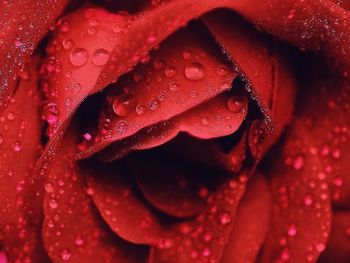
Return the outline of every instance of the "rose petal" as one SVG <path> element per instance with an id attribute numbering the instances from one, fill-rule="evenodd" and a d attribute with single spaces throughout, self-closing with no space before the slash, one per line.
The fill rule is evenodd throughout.
<path id="1" fill-rule="evenodd" d="M 66 0 L 51 0 L 43 2 L 35 0 L 29 1 L 6 1 L 2 3 L 0 11 L 0 46 L 1 70 L 0 74 L 1 78 L 0 85 L 0 111 L 5 107 L 7 100 L 15 89 L 18 78 L 18 73 L 25 64 L 43 36 L 48 30 L 52 22 L 60 13 L 67 2 Z"/>
<path id="2" fill-rule="evenodd" d="M 322 46 L 328 54 L 337 60 L 345 64 L 349 65 L 350 62 L 349 49 L 350 37 L 348 23 L 350 14 L 347 13 L 339 7 L 329 1 L 323 1 L 319 3 L 312 0 L 303 1 L 297 4 L 292 0 L 284 1 L 282 5 L 279 1 L 275 0 L 265 1 L 258 0 L 241 2 L 243 1 L 222 0 L 218 1 L 203 0 L 197 5 L 188 0 L 168 1 L 149 12 L 146 12 L 129 27 L 126 34 L 121 39 L 121 44 L 116 46 L 112 53 L 110 62 L 104 69 L 105 75 L 100 78 L 96 87 L 100 88 L 105 86 L 127 69 L 131 68 L 141 59 L 142 55 L 148 52 L 181 26 L 185 25 L 188 21 L 217 8 L 229 8 L 235 11 L 281 38 L 300 46 L 305 46 L 309 48 L 316 49 Z M 328 27 L 324 27 L 324 20 L 329 20 Z M 152 37 L 153 41 L 147 42 L 148 37 Z M 306 23 L 299 23 L 300 20 L 309 22 Z M 302 34 L 299 32 L 306 32 L 306 37 Z M 183 10 L 183 12 L 177 12 L 177 10 Z M 131 55 L 128 50 L 132 50 Z M 334 35 L 341 36 L 336 38 Z M 151 30 L 143 30 L 146 28 Z"/>
<path id="3" fill-rule="evenodd" d="M 289 131 L 284 144 L 280 150 L 271 154 L 272 168 L 267 172 L 271 175 L 272 211 L 272 219 L 267 241 L 262 256 L 262 262 L 282 262 L 286 261 L 297 262 L 316 262 L 319 255 L 325 248 L 330 230 L 331 218 L 331 211 L 329 194 L 327 182 L 324 177 L 323 168 L 317 157 L 310 155 L 309 149 L 313 147 L 312 142 L 309 137 L 305 136 L 305 129 L 303 123 L 294 122 L 293 129 Z"/>
<path id="4" fill-rule="evenodd" d="M 45 187 L 44 210 L 45 218 L 43 226 L 43 237 L 45 246 L 49 254 L 50 258 L 56 262 L 81 262 L 81 260 L 89 262 L 145 262 L 147 257 L 147 248 L 133 245 L 122 240 L 116 236 L 105 226 L 98 213 L 95 209 L 90 198 L 91 190 L 86 189 L 84 181 L 85 169 L 76 163 L 73 157 L 76 153 L 77 149 L 71 146 L 77 144 L 76 132 L 72 129 L 66 134 L 64 142 L 58 152 L 58 156 L 51 168 L 46 180 Z M 79 221 L 79 218 L 84 219 Z"/>
<path id="5" fill-rule="evenodd" d="M 35 193 L 32 187 L 35 186 L 35 181 L 32 181 L 32 176 L 33 168 L 40 154 L 41 136 L 41 122 L 38 110 L 40 96 L 37 90 L 37 82 L 38 78 L 36 73 L 38 60 L 36 58 L 23 72 L 14 97 L 10 101 L 8 107 L 4 110 L 0 116 L 0 200 L 0 229 L 2 238 L 1 242 L 9 260 L 12 261 L 21 261 L 28 260 L 44 262 L 47 258 L 40 241 L 40 233 L 41 213 L 36 209 L 42 205 L 39 199 L 35 198 Z"/>
<path id="6" fill-rule="evenodd" d="M 113 14 L 98 8 L 90 9 L 81 9 L 61 19 L 54 36 L 52 40 L 46 49 L 47 54 L 47 58 L 41 69 L 42 81 L 42 89 L 46 91 L 47 103 L 53 108 L 51 116 L 47 120 L 51 128 L 50 135 L 53 135 L 56 129 L 65 130 L 66 123 L 79 105 L 90 93 L 98 77 L 101 73 L 102 66 L 106 63 L 113 46 L 118 39 L 118 35 L 123 34 L 114 32 L 116 27 L 125 25 L 130 17 L 120 14 Z"/>
<path id="7" fill-rule="evenodd" d="M 284 54 L 290 52 L 287 50 L 283 50 L 275 43 L 267 42 L 266 37 L 257 31 L 250 25 L 239 18 L 227 12 L 217 11 L 204 16 L 203 19 L 209 29 L 222 47 L 224 51 L 237 66 L 249 83 L 249 87 L 252 91 L 252 96 L 257 101 L 265 115 L 267 124 L 260 122 L 259 132 L 258 136 L 249 136 L 249 144 L 255 146 L 254 158 L 259 159 L 265 154 L 272 144 L 276 142 L 285 126 L 290 120 L 292 114 L 297 86 L 290 59 Z M 251 139 L 256 140 L 259 136 L 263 138 L 256 143 L 251 141 Z M 255 124 L 250 129 L 250 133 L 257 128 Z M 235 30 L 232 30 L 232 24 L 235 24 Z"/>
<path id="8" fill-rule="evenodd" d="M 151 148 L 161 145 L 171 140 L 181 132 L 184 132 L 197 138 L 206 139 L 220 137 L 232 134 L 237 130 L 243 121 L 247 113 L 248 101 L 244 90 L 242 95 L 232 95 L 227 92 L 218 96 L 207 102 L 166 121 L 158 123 L 150 127 L 143 129 L 134 135 L 121 141 L 116 142 L 106 149 L 104 156 L 111 154 L 113 158 L 108 160 L 118 159 L 133 151 Z"/>
<path id="9" fill-rule="evenodd" d="M 208 255 L 203 257 L 216 257 L 222 250 L 233 220 L 238 201 L 243 193 L 246 180 L 243 172 L 239 180 L 233 179 L 226 182 L 209 201 L 209 207 L 196 218 L 183 223 L 179 223 L 168 218 L 164 218 L 148 207 L 140 197 L 135 192 L 131 186 L 124 168 L 122 166 L 116 167 L 111 166 L 101 175 L 92 177 L 91 175 L 88 181 L 89 187 L 94 190 L 93 199 L 102 216 L 115 232 L 122 237 L 130 241 L 137 243 L 144 243 L 154 245 L 154 249 L 153 260 L 159 257 L 164 257 L 166 261 L 174 259 L 174 262 L 185 262 L 184 259 L 189 259 L 192 251 L 194 256 L 201 257 L 200 253 L 207 247 L 214 246 L 211 251 L 212 255 Z M 183 247 L 183 239 L 192 239 L 190 247 Z M 222 243 L 212 242 L 212 240 L 224 238 Z M 178 248 L 181 251 L 175 257 Z"/>
<path id="10" fill-rule="evenodd" d="M 140 130 L 153 124 L 169 119 L 202 103 L 211 99 L 230 88 L 235 75 L 226 63 L 219 51 L 215 49 L 215 44 L 206 36 L 206 32 L 201 31 L 195 27 L 190 27 L 175 34 L 164 42 L 158 50 L 152 55 L 152 59 L 148 63 L 137 68 L 133 74 L 129 74 L 126 81 L 120 84 L 112 90 L 110 108 L 106 108 L 106 113 L 102 114 L 98 132 L 91 147 L 87 151 L 90 155 L 103 148 L 112 142 L 131 136 Z M 200 119 L 188 127 L 189 117 L 183 117 L 179 128 L 201 138 L 217 136 L 208 123 L 212 120 L 206 119 L 203 126 Z M 214 102 L 208 105 L 212 111 L 220 110 L 220 101 Z M 227 98 L 222 97 L 224 108 L 227 104 Z M 205 130 L 194 129 L 198 126 Z M 108 118 L 108 127 L 104 126 Z M 242 108 L 236 111 L 243 110 L 244 105 L 242 102 Z M 233 129 L 224 129 L 229 132 Z M 232 121 L 233 127 L 237 125 Z M 200 118 L 207 118 L 205 115 Z"/>
<path id="11" fill-rule="evenodd" d="M 133 158 L 130 165 L 137 183 L 145 198 L 154 206 L 158 209 L 172 216 L 181 218 L 194 216 L 206 207 L 206 200 L 209 195 L 217 189 L 215 182 L 218 178 L 218 171 L 208 169 L 202 165 L 196 165 L 181 158 L 181 156 L 171 155 L 173 154 L 157 150 L 153 152 L 140 153 Z"/>
<path id="12" fill-rule="evenodd" d="M 329 241 L 325 250 L 322 254 L 318 262 L 323 263 L 345 263 L 350 261 L 350 211 L 335 211 L 333 215 L 332 229 Z"/>
<path id="13" fill-rule="evenodd" d="M 229 12 L 220 10 L 203 16 L 203 20 L 205 24 L 219 43 L 223 50 L 229 57 L 232 62 L 237 66 L 239 71 L 247 79 L 249 89 L 253 89 L 253 96 L 261 105 L 262 110 L 266 112 L 269 116 L 269 107 L 272 95 L 273 87 L 273 65 L 270 54 L 269 54 L 267 38 L 261 33 L 256 30 L 251 24 L 242 20 L 242 18 Z M 231 29 L 234 24 L 234 30 Z"/>
<path id="14" fill-rule="evenodd" d="M 229 240 L 225 248 L 221 261 L 222 263 L 229 262 L 235 262 L 239 263 L 248 262 L 255 262 L 256 258 L 268 231 L 271 208 L 271 199 L 267 180 L 262 176 L 264 175 L 257 173 L 247 186 L 247 190 L 242 199 L 237 210 L 237 214 L 232 231 L 231 231 Z"/>
<path id="15" fill-rule="evenodd" d="M 228 241 L 229 237 L 236 215 L 236 210 L 240 199 L 244 191 L 247 178 L 246 173 L 242 172 L 239 178 L 228 180 L 222 184 L 218 190 L 208 201 L 208 208 L 198 216 L 192 220 L 181 223 L 174 228 L 172 235 L 168 238 L 163 246 L 152 247 L 150 258 L 150 262 L 204 262 L 215 262 L 219 260 Z"/>
<path id="16" fill-rule="evenodd" d="M 92 198 L 97 208 L 105 221 L 106 221 L 113 231 L 123 238 L 133 243 L 146 244 L 157 244 L 162 242 L 164 234 L 167 228 L 167 222 L 163 223 L 149 207 L 145 204 L 132 186 L 130 180 L 130 175 L 127 169 L 121 163 L 116 163 L 111 165 L 105 165 L 91 169 L 87 176 L 88 189 L 93 193 Z"/>

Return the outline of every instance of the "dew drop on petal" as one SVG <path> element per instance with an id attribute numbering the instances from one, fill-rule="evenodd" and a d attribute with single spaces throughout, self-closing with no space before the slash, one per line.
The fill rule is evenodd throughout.
<path id="1" fill-rule="evenodd" d="M 44 119 L 50 124 L 53 124 L 57 122 L 58 120 L 58 109 L 57 104 L 53 103 L 48 103 L 44 108 L 43 115 Z"/>
<path id="2" fill-rule="evenodd" d="M 152 35 L 150 35 L 149 37 L 148 35 L 147 41 L 150 45 L 151 44 L 155 42 L 156 41 L 156 37 Z"/>
<path id="3" fill-rule="evenodd" d="M 293 237 L 297 235 L 297 228 L 295 224 L 291 224 L 288 229 L 288 236 Z"/>
<path id="4" fill-rule="evenodd" d="M 135 110 L 138 115 L 141 115 L 145 113 L 145 106 L 138 104 L 135 109 Z"/>
<path id="5" fill-rule="evenodd" d="M 82 246 L 84 243 L 84 241 L 81 235 L 78 235 L 75 240 L 75 244 L 78 246 Z"/>
<path id="6" fill-rule="evenodd" d="M 119 133 L 125 133 L 128 129 L 128 125 L 127 121 L 123 120 L 121 120 L 117 123 L 116 127 L 116 131 Z"/>
<path id="7" fill-rule="evenodd" d="M 118 97 L 113 101 L 113 105 L 112 105 L 114 113 L 119 116 L 122 117 L 124 117 L 128 115 L 131 111 L 133 107 L 133 103 L 132 98 L 128 97 L 126 98 L 122 98 Z"/>
<path id="8" fill-rule="evenodd" d="M 293 168 L 296 170 L 300 170 L 304 165 L 304 160 L 302 156 L 300 155 L 298 156 L 294 159 L 293 166 Z"/>
<path id="9" fill-rule="evenodd" d="M 313 204 L 313 197 L 311 193 L 307 194 L 306 194 L 304 198 L 304 204 L 307 206 L 309 206 Z"/>
<path id="10" fill-rule="evenodd" d="M 58 206 L 58 204 L 56 200 L 55 199 L 51 199 L 49 202 L 49 207 L 53 209 L 57 208 Z"/>
<path id="11" fill-rule="evenodd" d="M 228 99 L 227 104 L 228 110 L 234 113 L 241 113 L 244 108 L 244 101 L 236 97 L 232 97 Z"/>
<path id="12" fill-rule="evenodd" d="M 92 27 L 89 27 L 87 31 L 89 35 L 95 35 L 97 32 L 97 28 L 94 26 L 90 26 Z"/>
<path id="13" fill-rule="evenodd" d="M 202 125 L 206 126 L 209 125 L 209 119 L 207 117 L 203 117 L 201 120 Z"/>
<path id="14" fill-rule="evenodd" d="M 229 213 L 227 212 L 224 213 L 220 215 L 220 220 L 221 224 L 225 225 L 231 222 L 231 218 Z"/>
<path id="15" fill-rule="evenodd" d="M 171 78 L 175 76 L 176 75 L 176 71 L 175 67 L 171 66 L 169 66 L 165 68 L 164 73 L 166 77 Z"/>
<path id="16" fill-rule="evenodd" d="M 72 65 L 77 66 L 81 66 L 85 64 L 87 62 L 89 54 L 88 53 L 84 48 L 77 48 L 73 49 L 70 55 L 70 61 Z"/>
<path id="17" fill-rule="evenodd" d="M 67 50 L 72 48 L 73 46 L 73 41 L 70 39 L 64 39 L 62 42 L 62 44 L 63 48 Z"/>
<path id="18" fill-rule="evenodd" d="M 45 191 L 48 193 L 52 193 L 54 190 L 53 185 L 51 183 L 47 183 L 46 185 L 45 183 Z"/>
<path id="19" fill-rule="evenodd" d="M 22 147 L 20 142 L 18 141 L 16 141 L 13 145 L 13 150 L 16 152 L 20 152 Z"/>
<path id="20" fill-rule="evenodd" d="M 224 65 L 218 65 L 216 70 L 216 74 L 219 76 L 224 76 L 228 74 L 228 68 Z"/>
<path id="21" fill-rule="evenodd" d="M 151 100 L 149 104 L 149 109 L 153 111 L 157 110 L 159 105 L 159 104 L 158 100 Z"/>
<path id="22" fill-rule="evenodd" d="M 98 49 L 93 53 L 92 60 L 93 64 L 97 66 L 101 66 L 105 65 L 108 61 L 110 54 L 106 49 L 100 48 L 102 49 Z"/>
<path id="23" fill-rule="evenodd" d="M 192 58 L 192 54 L 191 51 L 187 50 L 184 50 L 182 54 L 183 59 L 188 60 L 190 60 Z"/>
<path id="24" fill-rule="evenodd" d="M 201 63 L 197 62 L 193 62 L 193 63 L 186 65 L 185 68 L 184 73 L 185 71 L 185 75 L 189 80 L 196 81 L 202 80 L 205 76 L 205 69 L 203 65 Z"/>
<path id="25" fill-rule="evenodd" d="M 318 243 L 316 246 L 316 250 L 319 252 L 321 252 L 325 250 L 325 244 L 323 243 Z"/>
<path id="26" fill-rule="evenodd" d="M 177 91 L 179 89 L 179 85 L 176 83 L 170 83 L 169 86 L 169 90 L 172 91 Z"/>
<path id="27" fill-rule="evenodd" d="M 153 66 L 155 70 L 156 69 L 158 70 L 163 68 L 164 66 L 164 62 L 161 60 L 156 58 L 153 62 Z"/>
<path id="28" fill-rule="evenodd" d="M 69 260 L 71 256 L 71 252 L 67 249 L 65 249 L 61 251 L 61 258 L 63 261 L 67 261 Z"/>
<path id="29" fill-rule="evenodd" d="M 7 119 L 11 121 L 15 119 L 15 116 L 13 112 L 9 112 L 7 115 Z"/>

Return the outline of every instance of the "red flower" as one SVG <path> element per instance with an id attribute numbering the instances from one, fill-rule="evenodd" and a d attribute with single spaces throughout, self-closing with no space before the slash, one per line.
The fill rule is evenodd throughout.
<path id="1" fill-rule="evenodd" d="M 295 1 L 182 0 L 86 1 L 45 1 L 29 0 L 24 3 L 5 1 L 1 7 L 0 55 L 0 262 L 251 262 L 350 262 L 350 177 L 347 173 L 350 157 L 350 81 L 350 24 L 350 1 L 307 0 Z"/>

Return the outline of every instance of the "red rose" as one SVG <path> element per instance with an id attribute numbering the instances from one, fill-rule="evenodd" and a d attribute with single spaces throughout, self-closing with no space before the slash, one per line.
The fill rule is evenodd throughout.
<path id="1" fill-rule="evenodd" d="M 350 262 L 350 177 L 347 173 L 350 159 L 350 71 L 350 2 L 325 0 L 277 1 L 202 0 L 63 1 L 29 1 L 3 1 L 1 8 L 0 53 L 0 262 L 214 262 Z"/>

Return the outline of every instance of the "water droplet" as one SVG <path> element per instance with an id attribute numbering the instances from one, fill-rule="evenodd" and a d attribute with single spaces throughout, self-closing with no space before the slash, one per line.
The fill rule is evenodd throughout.
<path id="1" fill-rule="evenodd" d="M 57 104 L 53 103 L 48 103 L 44 108 L 43 116 L 46 121 L 50 124 L 55 124 L 58 120 L 58 109 Z"/>
<path id="2" fill-rule="evenodd" d="M 84 65 L 87 61 L 88 57 L 89 56 L 87 51 L 83 48 L 76 48 L 74 49 L 73 49 L 70 55 L 70 61 L 72 65 L 76 66 L 80 66 Z"/>
<path id="3" fill-rule="evenodd" d="M 145 113 L 145 106 L 138 104 L 135 109 L 135 110 L 138 115 L 141 115 Z"/>
<path id="4" fill-rule="evenodd" d="M 58 206 L 58 204 L 56 200 L 55 199 L 51 199 L 49 202 L 49 207 L 53 209 L 56 209 Z"/>
<path id="5" fill-rule="evenodd" d="M 106 49 L 100 48 L 102 49 L 97 49 L 94 53 L 92 57 L 92 61 L 94 65 L 98 66 L 102 66 L 106 64 L 108 61 L 110 54 Z"/>
<path id="6" fill-rule="evenodd" d="M 11 121 L 15 119 L 15 116 L 13 112 L 9 112 L 7 115 L 7 119 Z"/>
<path id="7" fill-rule="evenodd" d="M 239 98 L 235 97 L 230 97 L 227 102 L 227 106 L 229 110 L 230 111 L 234 113 L 239 113 L 243 110 L 245 105 L 244 101 Z"/>
<path id="8" fill-rule="evenodd" d="M 339 148 L 336 148 L 332 153 L 332 157 L 335 159 L 339 159 L 341 156 L 341 152 Z"/>
<path id="9" fill-rule="evenodd" d="M 172 91 L 177 91 L 179 89 L 179 85 L 176 83 L 170 83 L 169 86 L 169 90 Z"/>
<path id="10" fill-rule="evenodd" d="M 176 75 L 176 71 L 175 67 L 171 66 L 168 66 L 164 71 L 165 76 L 169 78 L 171 78 L 175 76 Z"/>
<path id="11" fill-rule="evenodd" d="M 125 117 L 126 116 L 130 113 L 133 108 L 133 103 L 134 105 L 132 98 L 129 96 L 120 96 L 122 97 L 118 97 L 113 101 L 113 105 L 112 105 L 114 113 L 121 117 Z"/>
<path id="12" fill-rule="evenodd" d="M 63 48 L 67 50 L 72 48 L 73 46 L 73 41 L 70 39 L 64 39 L 62 42 L 62 44 Z"/>
<path id="13" fill-rule="evenodd" d="M 149 109 L 153 111 L 157 110 L 157 109 L 159 105 L 159 101 L 157 100 L 151 100 L 149 104 Z"/>
<path id="14" fill-rule="evenodd" d="M 228 67 L 227 69 L 226 65 L 218 65 L 216 70 L 216 74 L 219 76 L 224 76 L 228 74 Z"/>
<path id="15" fill-rule="evenodd" d="M 71 252 L 67 249 L 65 249 L 61 251 L 61 259 L 65 261 L 68 261 L 69 260 L 71 256 Z"/>
<path id="16" fill-rule="evenodd" d="M 78 246 L 82 246 L 84 243 L 84 241 L 81 235 L 78 235 L 75 240 L 75 244 Z"/>
<path id="17" fill-rule="evenodd" d="M 150 44 L 154 43 L 156 41 L 156 37 L 152 35 L 151 35 L 147 38 L 147 42 Z"/>
<path id="18" fill-rule="evenodd" d="M 86 189 L 86 193 L 91 196 L 95 194 L 95 193 L 94 189 L 89 187 L 89 188 Z"/>
<path id="19" fill-rule="evenodd" d="M 182 54 L 183 59 L 188 60 L 190 60 L 192 58 L 192 54 L 191 51 L 187 50 L 184 50 Z"/>
<path id="20" fill-rule="evenodd" d="M 0 133 L 0 146 L 2 144 L 4 140 L 2 135 Z"/>
<path id="21" fill-rule="evenodd" d="M 128 129 L 128 125 L 127 121 L 123 120 L 122 120 L 118 121 L 118 122 L 116 126 L 116 131 L 119 133 L 125 133 Z"/>
<path id="22" fill-rule="evenodd" d="M 307 194 L 306 194 L 304 198 L 304 203 L 307 207 L 308 206 L 312 205 L 313 201 L 313 197 L 311 193 Z"/>
<path id="23" fill-rule="evenodd" d="M 48 193 L 52 193 L 54 190 L 53 185 L 51 183 L 47 183 L 46 185 L 45 183 L 45 191 Z"/>
<path id="24" fill-rule="evenodd" d="M 288 229 L 288 236 L 292 237 L 296 236 L 297 232 L 297 228 L 295 224 L 291 224 Z"/>
<path id="25" fill-rule="evenodd" d="M 325 247 L 325 244 L 323 243 L 319 243 L 316 245 L 316 249 L 319 253 L 320 252 L 324 251 Z"/>
<path id="26" fill-rule="evenodd" d="M 185 70 L 185 75 L 189 80 L 196 81 L 202 80 L 205 76 L 205 69 L 203 65 L 201 63 L 197 62 L 193 62 L 193 63 L 186 65 Z"/>
<path id="27" fill-rule="evenodd" d="M 18 141 L 16 141 L 13 145 L 13 150 L 16 152 L 20 152 L 22 147 L 20 142 Z"/>
<path id="28" fill-rule="evenodd" d="M 207 248 L 205 248 L 202 253 L 203 256 L 205 257 L 209 257 L 211 254 L 210 250 Z"/>
<path id="29" fill-rule="evenodd" d="M 113 32 L 115 33 L 119 33 L 123 30 L 122 29 L 120 25 L 114 25 L 112 29 Z"/>
<path id="30" fill-rule="evenodd" d="M 231 218 L 229 213 L 227 212 L 223 213 L 220 217 L 220 220 L 221 224 L 225 225 L 231 222 Z"/>
<path id="31" fill-rule="evenodd" d="M 304 164 L 304 160 L 302 156 L 301 155 L 297 156 L 294 160 L 293 164 L 293 168 L 296 170 L 300 170 L 303 166 Z"/>
<path id="32" fill-rule="evenodd" d="M 209 125 L 209 119 L 205 117 L 201 119 L 201 121 L 202 125 L 206 126 Z"/>
<path id="33" fill-rule="evenodd" d="M 89 35 L 95 35 L 97 31 L 97 28 L 94 26 L 90 26 L 87 31 Z"/>
<path id="34" fill-rule="evenodd" d="M 153 61 L 153 65 L 154 69 L 157 69 L 158 70 L 163 68 L 164 66 L 164 62 L 161 60 L 157 58 Z"/>

